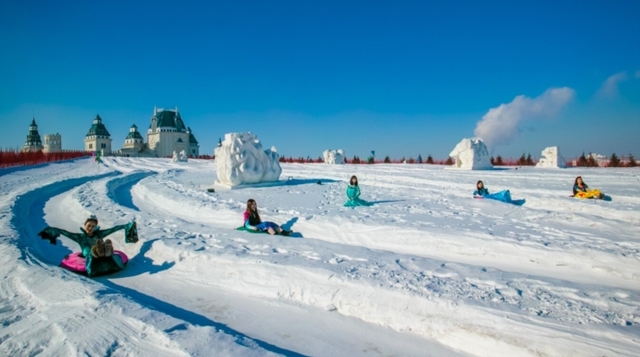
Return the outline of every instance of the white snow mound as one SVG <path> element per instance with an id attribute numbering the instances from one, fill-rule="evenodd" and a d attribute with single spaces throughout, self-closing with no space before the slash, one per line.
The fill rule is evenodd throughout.
<path id="1" fill-rule="evenodd" d="M 459 142 L 449 155 L 451 157 L 455 159 L 455 163 L 453 167 L 459 169 L 476 170 L 489 169 L 493 168 L 487 148 L 481 138 L 472 138 L 470 139 L 466 138 Z"/>
<path id="2" fill-rule="evenodd" d="M 215 149 L 215 159 L 218 179 L 218 183 L 229 186 L 235 186 L 243 184 L 253 184 L 257 183 L 278 181 L 282 170 L 278 161 L 279 157 L 275 147 L 264 151 L 260 141 L 257 136 L 249 132 L 240 132 L 238 133 L 226 133 L 223 141 L 220 146 Z"/>
<path id="3" fill-rule="evenodd" d="M 328 164 L 345 164 L 344 160 L 345 156 L 344 152 L 341 148 L 337 150 L 325 150 L 323 153 L 324 162 Z"/>
<path id="4" fill-rule="evenodd" d="M 536 167 L 547 168 L 566 168 L 566 164 L 563 158 L 560 154 L 559 146 L 551 146 L 553 147 L 548 147 L 544 149 L 541 153 L 542 157 L 536 165 Z"/>

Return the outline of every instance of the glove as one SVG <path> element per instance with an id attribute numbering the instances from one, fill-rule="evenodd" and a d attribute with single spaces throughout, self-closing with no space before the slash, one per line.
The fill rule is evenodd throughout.
<path id="1" fill-rule="evenodd" d="M 125 229 L 125 241 L 128 243 L 135 243 L 139 241 L 137 230 L 137 226 L 135 221 L 132 221 Z"/>
<path id="2" fill-rule="evenodd" d="M 43 239 L 49 240 L 50 244 L 55 245 L 57 245 L 57 237 L 59 236 L 52 228 L 48 227 L 39 232 L 38 235 Z"/>

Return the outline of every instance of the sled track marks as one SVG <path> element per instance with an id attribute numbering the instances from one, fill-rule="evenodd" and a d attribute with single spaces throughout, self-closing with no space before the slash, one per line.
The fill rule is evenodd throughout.
<path id="1" fill-rule="evenodd" d="M 47 224 L 43 219 L 45 206 L 53 197 L 69 192 L 72 199 L 106 194 L 121 205 L 123 196 L 133 185 L 153 173 L 140 172 L 120 177 L 120 172 L 110 172 L 105 174 L 64 180 L 24 193 L 17 198 L 11 212 L 13 216 L 10 224 L 18 234 L 13 238 L 20 252 L 20 259 L 33 268 L 39 267 L 48 271 L 46 280 L 40 273 L 20 282 L 9 277 L 0 283 L 8 287 L 1 291 L 11 291 L 13 296 L 0 296 L 0 302 L 11 300 L 12 304 L 0 309 L 3 330 L 0 334 L 0 355 L 35 355 L 47 350 L 59 355 L 75 355 L 83 351 L 89 355 L 170 355 L 174 356 L 189 355 L 180 345 L 181 340 L 189 341 L 189 331 L 198 330 L 201 336 L 214 342 L 222 338 L 234 340 L 241 352 L 245 348 L 286 356 L 303 356 L 297 353 L 248 336 L 223 324 L 156 298 L 116 284 L 106 278 L 88 279 L 60 269 L 56 266 L 63 255 L 71 252 L 59 243 L 55 246 L 37 236 L 37 232 Z M 51 342 L 47 345 L 37 344 L 32 345 L 16 344 L 12 338 L 19 331 L 28 331 L 35 341 L 41 340 L 43 335 Z M 174 326 L 190 326 L 184 331 L 175 330 Z M 100 192 L 100 188 L 108 186 L 107 192 Z M 25 269 L 19 265 L 13 269 Z"/>
<path id="2" fill-rule="evenodd" d="M 145 178 L 157 174 L 154 172 L 138 172 L 110 180 L 107 184 L 107 196 L 112 199 L 115 203 L 133 210 L 139 211 L 138 207 L 134 205 L 131 191 L 133 186 Z"/>

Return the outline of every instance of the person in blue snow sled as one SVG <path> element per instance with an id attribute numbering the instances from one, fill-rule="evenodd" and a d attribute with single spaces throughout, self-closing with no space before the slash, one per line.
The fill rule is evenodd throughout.
<path id="1" fill-rule="evenodd" d="M 125 224 L 102 230 L 98 225 L 98 218 L 94 215 L 92 215 L 85 220 L 83 227 L 80 228 L 81 233 L 74 233 L 58 228 L 48 226 L 38 233 L 41 238 L 48 240 L 53 245 L 57 245 L 57 239 L 60 235 L 64 235 L 79 244 L 81 249 L 81 256 L 85 258 L 86 262 L 86 274 L 90 277 L 121 270 L 125 267 L 122 259 L 118 254 L 114 254 L 113 243 L 110 239 L 103 239 L 106 237 L 119 230 L 125 230 L 125 243 L 136 243 L 138 240 L 137 230 L 135 220 Z"/>
<path id="2" fill-rule="evenodd" d="M 346 189 L 346 193 L 348 200 L 344 204 L 345 207 L 370 206 L 373 204 L 359 198 L 360 194 L 361 194 L 359 186 L 357 176 L 353 175 L 350 180 L 350 182 Z"/>
<path id="3" fill-rule="evenodd" d="M 525 199 L 517 200 L 512 200 L 510 190 L 505 190 L 495 193 L 491 194 L 487 188 L 486 188 L 481 180 L 479 180 L 476 185 L 476 189 L 473 194 L 474 198 L 484 198 L 496 200 L 507 203 L 513 203 L 511 204 L 521 205 L 525 203 Z"/>
<path id="4" fill-rule="evenodd" d="M 246 209 L 243 216 L 244 222 L 244 228 L 249 231 L 257 231 L 266 232 L 271 235 L 278 234 L 285 236 L 289 236 L 291 232 L 284 229 L 280 226 L 273 222 L 267 221 L 262 222 L 260 215 L 259 215 L 256 201 L 253 199 L 248 199 Z"/>

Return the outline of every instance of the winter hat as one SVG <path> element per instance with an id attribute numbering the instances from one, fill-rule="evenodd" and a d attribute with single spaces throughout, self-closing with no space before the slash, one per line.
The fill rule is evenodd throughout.
<path id="1" fill-rule="evenodd" d="M 96 225 L 98 224 L 98 220 L 96 216 L 97 215 L 91 215 L 85 220 L 85 224 L 90 221 L 94 221 Z"/>

